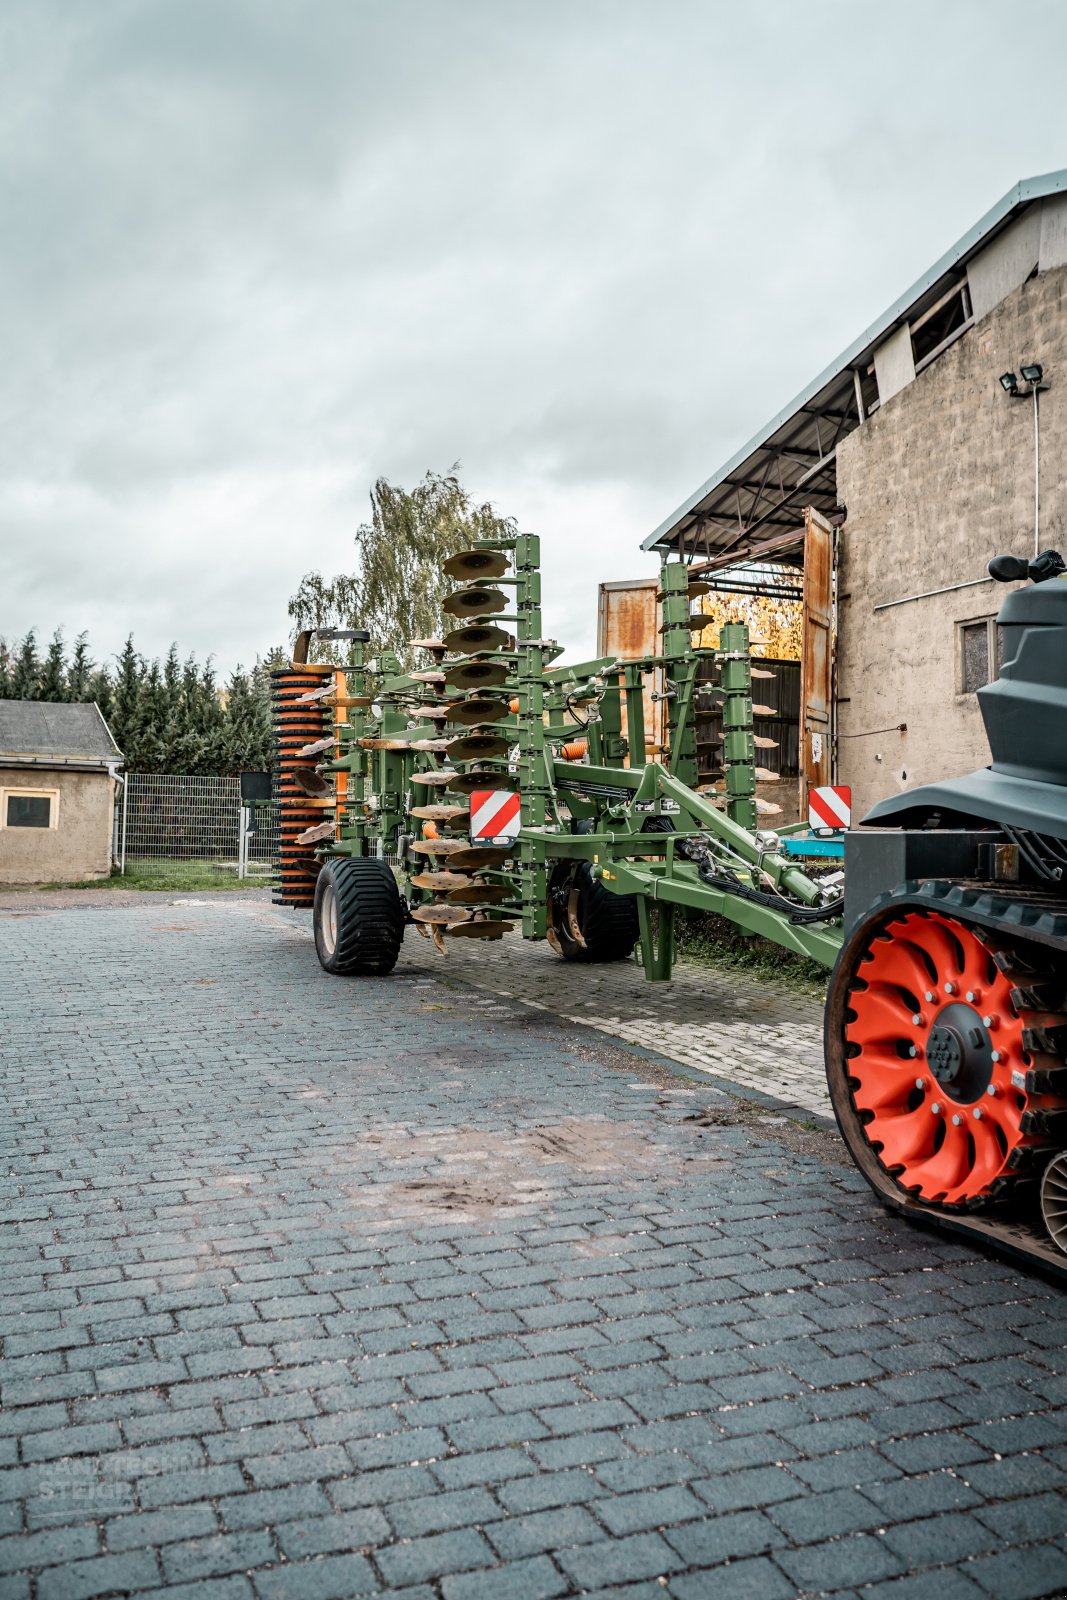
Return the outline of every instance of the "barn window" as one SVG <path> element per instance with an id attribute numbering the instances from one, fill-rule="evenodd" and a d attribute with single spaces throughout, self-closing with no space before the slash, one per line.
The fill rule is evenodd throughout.
<path id="1" fill-rule="evenodd" d="M 911 340 L 916 372 L 920 372 L 970 327 L 973 319 L 967 283 L 963 279 L 911 323 Z"/>
<path id="2" fill-rule="evenodd" d="M 4 791 L 2 812 L 3 826 L 7 828 L 30 828 L 53 829 L 57 826 L 58 810 L 58 791 L 19 789 Z"/>
<path id="3" fill-rule="evenodd" d="M 995 617 L 958 624 L 959 693 L 972 694 L 995 677 L 999 667 L 1000 645 Z"/>

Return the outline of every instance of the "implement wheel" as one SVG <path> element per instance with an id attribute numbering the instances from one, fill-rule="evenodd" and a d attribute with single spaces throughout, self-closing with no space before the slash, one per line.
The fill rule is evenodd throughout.
<path id="1" fill-rule="evenodd" d="M 625 960 L 630 956 L 639 937 L 639 929 L 636 896 L 614 894 L 592 875 L 590 864 L 582 861 L 575 869 L 566 863 L 553 875 L 549 890 L 550 942 L 566 960 L 597 963 Z"/>
<path id="2" fill-rule="evenodd" d="M 397 883 L 388 864 L 376 858 L 334 857 L 324 861 L 315 886 L 314 915 L 315 946 L 320 963 L 327 972 L 338 975 L 380 976 L 390 973 L 397 962 L 403 938 L 405 921 L 403 905 Z"/>
<path id="3" fill-rule="evenodd" d="M 1014 956 L 976 928 L 948 915 L 891 905 L 866 920 L 847 942 L 832 976 L 826 1011 L 826 1058 L 829 1092 L 841 1132 L 859 1168 L 882 1197 L 894 1192 L 944 1208 L 963 1209 L 997 1195 L 1027 1171 L 1044 1140 L 1035 1134 L 1040 1121 L 1033 1113 L 1059 1105 L 1049 1096 L 1029 1094 L 1023 1086 L 1031 1059 L 1028 1013 Z"/>

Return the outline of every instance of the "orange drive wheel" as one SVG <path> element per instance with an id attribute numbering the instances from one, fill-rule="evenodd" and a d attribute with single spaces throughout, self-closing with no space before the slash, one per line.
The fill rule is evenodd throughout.
<path id="1" fill-rule="evenodd" d="M 843 1067 L 855 1120 L 879 1167 L 901 1187 L 922 1200 L 948 1206 L 966 1205 L 988 1196 L 1019 1166 L 1019 1151 L 1035 1142 L 1024 1132 L 1028 1095 L 1019 1087 L 1029 1058 L 1024 1045 L 1024 1025 L 1013 1000 L 1013 987 L 988 943 L 971 927 L 946 916 L 903 908 L 872 935 L 852 968 L 843 1014 Z M 845 1136 L 854 1145 L 840 1107 L 836 1106 Z"/>

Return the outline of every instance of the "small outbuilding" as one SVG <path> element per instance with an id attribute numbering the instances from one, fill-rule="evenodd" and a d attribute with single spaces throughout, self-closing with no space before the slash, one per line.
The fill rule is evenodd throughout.
<path id="1" fill-rule="evenodd" d="M 97 705 L 0 699 L 0 885 L 88 880 L 108 877 L 111 867 L 116 795 L 122 756 Z"/>

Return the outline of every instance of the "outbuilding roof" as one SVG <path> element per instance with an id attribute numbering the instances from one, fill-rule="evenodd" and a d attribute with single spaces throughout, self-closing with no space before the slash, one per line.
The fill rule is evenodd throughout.
<path id="1" fill-rule="evenodd" d="M 1067 169 L 1020 181 L 913 285 L 826 368 L 695 491 L 642 542 L 642 549 L 676 547 L 719 560 L 734 549 L 740 559 L 763 541 L 785 544 L 784 531 L 797 528 L 803 506 L 810 505 L 829 515 L 837 508 L 835 454 L 839 440 L 864 420 L 861 375 L 866 373 L 875 351 L 892 333 L 935 309 L 968 262 L 1034 201 L 1067 191 Z"/>
<path id="2" fill-rule="evenodd" d="M 122 756 L 96 703 L 56 703 L 21 700 L 0 699 L 0 765 L 39 765 L 47 763 L 105 769 L 121 763 Z"/>

